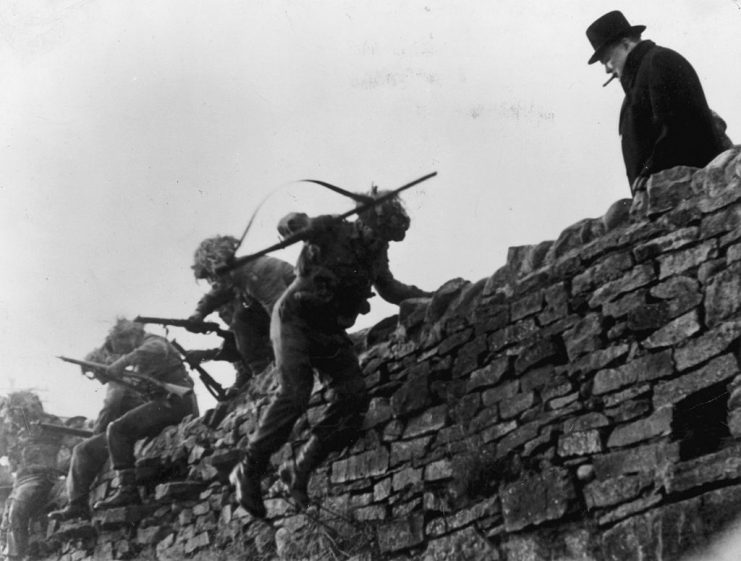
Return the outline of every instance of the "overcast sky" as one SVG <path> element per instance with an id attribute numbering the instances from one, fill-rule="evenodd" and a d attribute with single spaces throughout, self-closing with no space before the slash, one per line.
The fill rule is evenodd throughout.
<path id="1" fill-rule="evenodd" d="M 313 214 L 348 210 L 348 200 L 296 180 L 315 177 L 350 189 L 393 188 L 434 170 L 440 174 L 404 196 L 413 221 L 407 240 L 391 249 L 391 266 L 398 279 L 432 290 L 455 276 L 478 281 L 503 265 L 508 247 L 554 239 L 566 227 L 583 218 L 601 216 L 612 202 L 628 195 L 616 126 L 622 94 L 618 81 L 603 89 L 604 68 L 585 64 L 592 52 L 584 31 L 593 20 L 611 9 L 621 9 L 632 23 L 647 25 L 645 36 L 685 54 L 701 76 L 710 105 L 728 121 L 730 137 L 741 139 L 740 4 L 734 0 L 582 1 L 505 0 L 372 2 L 344 1 L 43 0 L 4 0 L 0 6 L 0 126 L 1 332 L 3 363 L 0 394 L 14 388 L 38 387 L 49 411 L 63 415 L 98 413 L 103 389 L 53 357 L 59 354 L 81 357 L 100 344 L 116 316 L 155 315 L 186 318 L 207 286 L 195 284 L 190 268 L 193 251 L 202 239 L 218 234 L 240 235 L 256 204 L 272 191 L 240 253 L 245 254 L 277 241 L 274 225 L 285 212 L 300 210 Z M 212 346 L 214 339 L 170 332 L 192 349 Z M 374 312 L 357 325 L 362 328 L 395 311 L 374 301 Z M 230 370 L 214 369 L 223 384 L 232 383 Z M 295 250 L 282 255 L 293 262 Z"/>

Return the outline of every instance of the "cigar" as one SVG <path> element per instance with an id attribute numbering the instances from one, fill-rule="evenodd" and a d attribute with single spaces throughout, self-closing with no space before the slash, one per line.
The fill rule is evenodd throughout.
<path id="1" fill-rule="evenodd" d="M 611 81 L 617 77 L 617 75 L 613 74 L 603 85 L 602 87 L 604 87 L 608 85 Z"/>

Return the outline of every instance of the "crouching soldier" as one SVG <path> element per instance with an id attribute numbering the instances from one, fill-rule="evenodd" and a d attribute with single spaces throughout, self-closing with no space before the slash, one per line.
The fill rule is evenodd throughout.
<path id="1" fill-rule="evenodd" d="M 330 390 L 330 403 L 311 430 L 311 435 L 294 462 L 283 470 L 282 476 L 299 507 L 304 509 L 308 503 L 308 486 L 310 475 L 329 453 L 350 445 L 357 439 L 369 401 L 358 360 L 346 330 L 355 323 L 357 316 L 371 310 L 368 301 L 373 286 L 383 299 L 396 305 L 408 298 L 430 295 L 416 287 L 403 284 L 394 279 L 388 267 L 388 242 L 403 240 L 411 221 L 397 197 L 362 212 L 356 221 L 340 220 L 332 216 L 309 217 L 304 214 L 291 213 L 280 222 L 279 231 L 285 237 L 303 230 L 305 242 L 296 267 L 297 277 L 278 302 L 272 317 L 271 332 L 281 387 L 268 407 L 247 447 L 245 458 L 233 471 L 230 477 L 240 504 L 255 517 L 264 517 L 266 512 L 261 493 L 260 481 L 271 457 L 288 439 L 296 421 L 307 408 L 313 385 L 313 371 L 316 370 Z"/>
<path id="2" fill-rule="evenodd" d="M 176 424 L 190 414 L 199 415 L 194 393 L 190 392 L 182 396 L 175 395 L 157 385 L 152 384 L 146 387 L 146 399 L 144 403 L 130 410 L 108 424 L 106 431 L 108 452 L 117 477 L 117 490 L 112 496 L 95 504 L 94 509 L 117 507 L 141 502 L 136 484 L 134 447 L 137 440 L 158 435 L 165 427 Z M 193 388 L 193 381 L 187 373 L 177 350 L 163 337 L 145 332 L 141 324 L 120 318 L 108 335 L 105 346 L 119 357 L 107 367 L 107 373 L 119 378 L 129 366 L 135 367 L 136 373 L 164 383 Z"/>
<path id="3" fill-rule="evenodd" d="M 0 529 L 4 539 L 3 553 L 8 560 L 23 560 L 28 552 L 29 540 L 29 522 L 41 513 L 51 498 L 52 491 L 62 472 L 58 468 L 58 457 L 62 443 L 62 439 L 35 426 L 38 422 L 59 423 L 59 419 L 44 412 L 40 399 L 33 393 L 24 391 L 10 394 L 2 407 L 3 441 L 0 445 L 2 455 L 6 455 L 15 477 L 11 493 L 6 502 Z"/>
<path id="4" fill-rule="evenodd" d="M 188 356 L 189 363 L 204 360 L 226 360 L 234 363 L 238 374 L 234 384 L 227 395 L 235 396 L 252 374 L 257 374 L 264 370 L 273 359 L 273 352 L 270 340 L 270 316 L 277 300 L 294 279 L 293 267 L 284 261 L 270 256 L 265 256 L 225 274 L 217 274 L 215 269 L 228 263 L 233 257 L 239 242 L 233 236 L 217 236 L 204 240 L 195 252 L 193 268 L 195 279 L 207 279 L 212 289 L 201 298 L 189 319 L 195 323 L 199 323 L 216 310 L 234 336 L 234 340 L 225 340 L 223 348 L 204 351 L 189 351 Z"/>
<path id="5" fill-rule="evenodd" d="M 128 387 L 112 382 L 104 382 L 107 386 L 103 406 L 97 417 L 93 430 L 94 435 L 81 442 L 74 447 L 66 480 L 68 504 L 62 508 L 49 513 L 48 517 L 54 520 L 66 520 L 74 518 L 90 518 L 89 497 L 90 489 L 109 457 L 106 429 L 111 422 L 121 417 L 124 413 L 144 404 L 145 400 L 141 394 Z M 115 361 L 118 356 L 107 351 L 104 346 L 91 352 L 84 359 L 88 361 L 108 365 Z M 88 368 L 83 366 L 83 372 L 87 374 Z"/>

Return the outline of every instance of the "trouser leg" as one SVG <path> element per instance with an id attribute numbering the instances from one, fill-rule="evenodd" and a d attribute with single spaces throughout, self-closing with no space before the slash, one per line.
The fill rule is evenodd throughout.
<path id="1" fill-rule="evenodd" d="M 244 364 L 251 370 L 252 374 L 257 374 L 264 370 L 273 359 L 273 350 L 270 337 L 270 317 L 261 305 L 256 303 L 248 307 L 241 308 L 234 314 L 231 326 L 235 339 L 236 345 Z"/>
<path id="2" fill-rule="evenodd" d="M 31 517 L 38 513 L 46 502 L 53 485 L 49 477 L 44 474 L 35 476 L 29 476 L 24 480 L 16 485 L 8 500 L 10 504 L 8 510 L 7 556 L 21 558 L 27 553 L 29 532 L 28 528 Z"/>
<path id="3" fill-rule="evenodd" d="M 309 340 L 301 327 L 288 322 L 282 323 L 277 327 L 273 338 L 276 355 L 276 366 L 279 372 L 280 388 L 265 412 L 253 437 L 248 446 L 247 453 L 255 462 L 266 463 L 274 452 L 278 451 L 287 440 L 297 420 L 307 409 L 313 385 L 313 372 L 310 360 Z"/>
<path id="4" fill-rule="evenodd" d="M 138 439 L 157 436 L 165 427 L 176 424 L 192 411 L 192 406 L 187 395 L 185 398 L 156 399 L 129 411 L 121 417 L 108 425 L 107 432 L 107 443 L 112 466 L 116 470 L 123 470 L 133 468 L 135 463 L 134 452 L 134 445 Z"/>
<path id="5" fill-rule="evenodd" d="M 95 479 L 103 468 L 108 457 L 107 434 L 101 433 L 82 441 L 74 447 L 70 463 L 66 485 L 69 502 L 73 503 L 87 498 L 91 487 Z"/>
<path id="6" fill-rule="evenodd" d="M 343 448 L 352 444 L 358 437 L 370 401 L 358 360 L 349 338 L 345 336 L 339 339 L 333 353 L 315 357 L 313 363 L 324 380 L 328 390 L 328 405 L 319 419 L 312 428 L 312 435 L 318 439 L 326 454 Z"/>

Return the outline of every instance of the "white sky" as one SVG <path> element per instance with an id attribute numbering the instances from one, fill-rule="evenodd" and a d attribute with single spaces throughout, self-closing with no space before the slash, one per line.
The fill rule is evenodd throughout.
<path id="1" fill-rule="evenodd" d="M 648 25 L 645 37 L 683 53 L 700 73 L 710 105 L 728 120 L 730 137 L 741 138 L 740 3 L 733 0 L 604 1 L 600 0 L 332 1 L 54 0 L 5 0 L 0 6 L 0 227 L 1 237 L 0 334 L 3 358 L 0 394 L 15 388 L 38 387 L 49 411 L 63 415 L 98 413 L 103 389 L 53 357 L 59 354 L 81 357 L 100 343 L 117 315 L 188 316 L 206 286 L 194 284 L 190 268 L 193 251 L 202 239 L 219 233 L 239 236 L 256 204 L 270 191 L 280 189 L 264 206 L 241 255 L 276 242 L 275 223 L 286 211 L 341 212 L 351 207 L 342 197 L 294 180 L 316 177 L 350 189 L 393 188 L 434 170 L 440 175 L 404 196 L 413 219 L 407 240 L 392 249 L 392 269 L 398 278 L 431 290 L 455 276 L 478 281 L 503 265 L 508 247 L 550 240 L 579 219 L 600 216 L 612 202 L 629 194 L 616 132 L 622 92 L 617 81 L 603 89 L 603 67 L 585 64 L 592 52 L 584 31 L 595 18 L 612 9 L 621 9 L 632 23 Z M 178 339 L 193 348 L 206 348 L 217 341 L 173 330 Z M 357 325 L 363 327 L 395 311 L 374 301 L 374 312 Z M 231 370 L 212 369 L 223 384 L 232 382 Z M 293 262 L 295 251 L 283 255 Z"/>

